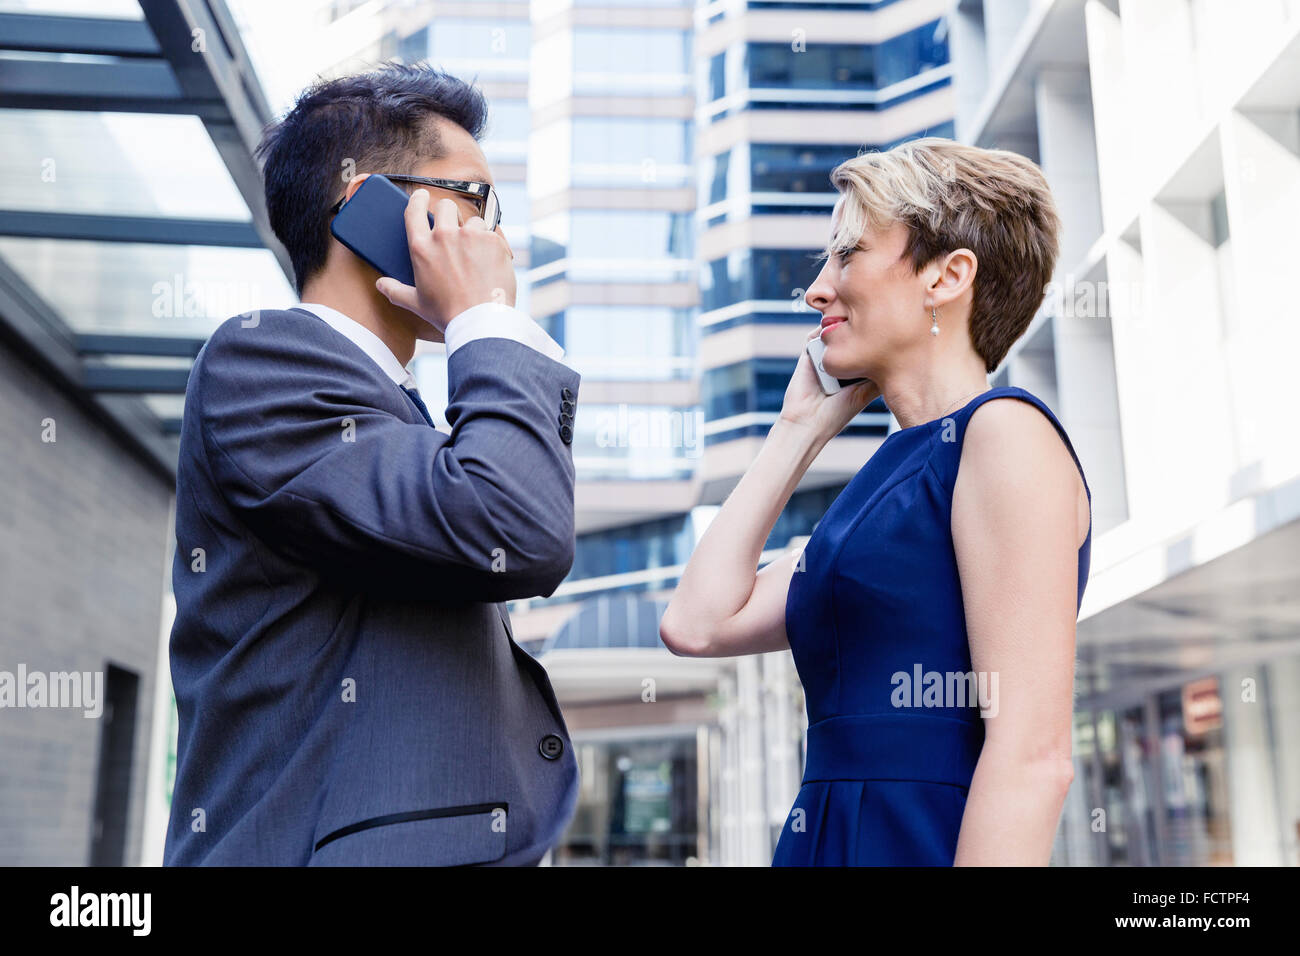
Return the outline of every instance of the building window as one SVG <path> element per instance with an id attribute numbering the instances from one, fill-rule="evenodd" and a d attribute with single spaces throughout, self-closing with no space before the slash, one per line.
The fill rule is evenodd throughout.
<path id="1" fill-rule="evenodd" d="M 822 266 L 815 258 L 818 252 L 806 250 L 753 249 L 736 251 L 726 257 L 705 263 L 701 274 L 701 309 L 707 312 L 748 300 L 780 300 L 794 302 L 802 296 L 795 291 L 806 289 L 815 279 Z"/>
<path id="2" fill-rule="evenodd" d="M 941 18 L 876 44 L 809 43 L 803 50 L 795 50 L 789 42 L 751 42 L 716 55 L 710 60 L 708 90 L 712 101 L 750 89 L 838 91 L 874 91 L 906 80 L 949 62 L 948 38 Z M 742 57 L 741 68 L 733 72 L 727 69 L 728 58 Z"/>

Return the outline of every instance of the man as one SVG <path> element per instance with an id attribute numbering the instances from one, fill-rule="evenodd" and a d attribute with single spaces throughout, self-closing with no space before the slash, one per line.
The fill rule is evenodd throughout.
<path id="1" fill-rule="evenodd" d="M 216 330 L 196 359 L 187 390 L 178 473 L 171 666 L 179 714 L 177 773 L 165 851 L 165 864 L 406 865 L 537 864 L 559 837 L 575 807 L 578 775 L 568 734 L 544 668 L 515 645 L 503 601 L 552 593 L 571 568 L 574 547 L 572 425 L 580 376 L 558 361 L 563 350 L 514 304 L 513 258 L 498 224 L 490 170 L 477 142 L 487 115 L 479 90 L 429 68 L 388 66 L 370 73 L 320 83 L 306 92 L 260 145 L 270 223 L 292 258 L 299 306 L 230 318 Z M 340 205 L 373 173 L 454 182 L 417 185 L 405 219 L 417 286 L 385 279 L 331 237 L 328 225 Z M 417 339 L 447 343 L 450 435 L 436 429 L 407 370 Z"/>

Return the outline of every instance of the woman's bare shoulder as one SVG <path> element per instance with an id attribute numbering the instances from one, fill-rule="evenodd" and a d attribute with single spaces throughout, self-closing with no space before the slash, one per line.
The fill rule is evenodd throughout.
<path id="1" fill-rule="evenodd" d="M 964 433 L 957 483 L 963 494 L 954 493 L 954 522 L 961 504 L 1025 514 L 1037 509 L 1054 507 L 1067 500 L 1075 509 L 1082 502 L 1078 517 L 1087 518 L 1087 497 L 1078 468 L 1069 449 L 1053 423 L 1041 409 L 1022 398 L 1009 395 L 996 397 L 983 403 L 972 412 Z M 1080 544 L 1088 529 L 1085 519 L 1080 535 Z"/>

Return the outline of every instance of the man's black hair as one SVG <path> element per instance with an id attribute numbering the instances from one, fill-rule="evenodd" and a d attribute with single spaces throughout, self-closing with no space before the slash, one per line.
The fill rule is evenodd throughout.
<path id="1" fill-rule="evenodd" d="M 446 117 L 479 140 L 487 121 L 487 103 L 478 87 L 424 64 L 406 65 L 393 63 L 356 75 L 319 81 L 301 93 L 286 117 L 266 130 L 255 154 L 262 162 L 266 204 L 272 229 L 291 256 L 297 293 L 301 296 L 305 282 L 324 266 L 329 245 L 329 208 L 343 196 L 350 175 L 368 172 L 412 172 L 415 165 L 443 154 L 435 116 Z"/>

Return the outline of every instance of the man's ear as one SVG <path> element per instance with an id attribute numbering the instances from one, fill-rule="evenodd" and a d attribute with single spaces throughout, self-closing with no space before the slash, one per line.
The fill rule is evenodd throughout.
<path id="1" fill-rule="evenodd" d="M 352 178 L 349 182 L 345 192 L 345 200 L 349 200 L 364 181 L 371 174 L 361 174 Z"/>

